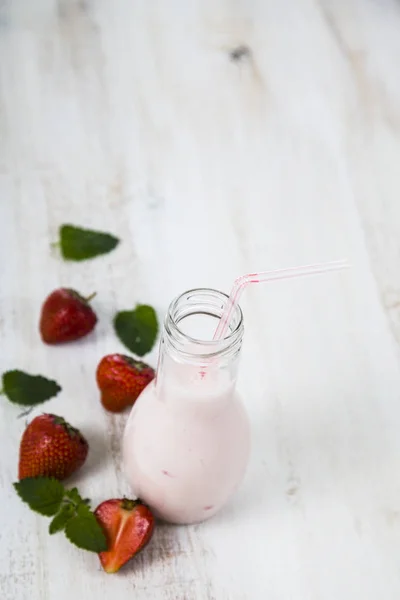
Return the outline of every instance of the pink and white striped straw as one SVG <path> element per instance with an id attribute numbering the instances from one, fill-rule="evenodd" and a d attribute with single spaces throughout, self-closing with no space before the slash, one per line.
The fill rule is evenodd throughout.
<path id="1" fill-rule="evenodd" d="M 228 328 L 234 311 L 238 303 L 244 289 L 251 283 L 262 283 L 272 281 L 315 275 L 348 268 L 350 264 L 345 260 L 338 260 L 329 262 L 306 265 L 282 269 L 252 273 L 240 276 L 235 281 L 216 330 L 213 339 L 219 340 L 225 337 Z"/>

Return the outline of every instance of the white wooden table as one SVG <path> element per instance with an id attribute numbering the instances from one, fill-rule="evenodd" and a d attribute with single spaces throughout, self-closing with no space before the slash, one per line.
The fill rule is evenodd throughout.
<path id="1" fill-rule="evenodd" d="M 243 303 L 246 327 L 240 383 L 251 416 L 254 448 L 247 478 L 231 504 L 213 520 L 194 527 L 159 526 L 149 548 L 117 575 L 103 574 L 95 555 L 74 549 L 62 535 L 48 536 L 48 520 L 29 511 L 13 492 L 20 436 L 24 427 L 17 408 L 1 398 L 0 596 L 2 600 L 128 599 L 227 600 L 399 600 L 400 587 L 400 4 L 394 0 L 243 0 L 143 1 L 115 0 L 0 0 L 0 317 L 1 369 L 18 368 L 58 379 L 64 392 L 34 412 L 50 411 L 64 416 L 83 431 L 92 447 L 86 466 L 71 480 L 96 503 L 129 492 L 121 470 L 120 441 L 126 416 L 105 414 L 99 403 L 93 372 L 104 353 L 124 350 L 109 325 L 115 312 L 147 301 L 163 316 L 172 297 L 190 287 L 207 286 L 228 291 L 233 278 L 243 272 L 346 257 L 354 265 L 350 272 L 262 287 L 247 291 Z M 93 304 L 101 320 L 92 338 L 56 349 L 41 344 L 37 331 L 38 311 L 46 294 L 61 285 L 99 294 Z M 113 254 L 80 264 L 64 263 L 49 245 L 64 222 L 110 231 L 124 240 Z"/>

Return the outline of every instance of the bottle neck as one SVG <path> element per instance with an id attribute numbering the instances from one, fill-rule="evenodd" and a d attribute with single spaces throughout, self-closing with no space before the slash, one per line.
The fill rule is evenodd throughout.
<path id="1" fill-rule="evenodd" d="M 156 384 L 157 393 L 162 400 L 178 405 L 182 402 L 186 403 L 218 403 L 225 402 L 233 393 L 235 387 L 244 329 L 241 309 L 238 306 L 234 312 L 227 336 L 221 340 L 212 340 L 213 334 L 222 315 L 228 297 L 221 292 L 209 289 L 197 289 L 183 293 L 171 303 L 166 317 L 161 341 Z"/>

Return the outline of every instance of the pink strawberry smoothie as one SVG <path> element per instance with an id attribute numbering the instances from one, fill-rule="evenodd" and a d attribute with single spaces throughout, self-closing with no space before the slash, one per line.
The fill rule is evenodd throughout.
<path id="1" fill-rule="evenodd" d="M 243 478 L 249 457 L 250 437 L 248 418 L 239 396 L 235 391 L 229 376 L 211 368 L 207 370 L 206 375 L 199 373 L 199 368 L 188 365 L 178 365 L 172 361 L 167 366 L 162 382 L 150 384 L 142 393 L 133 407 L 126 426 L 123 441 L 123 453 L 125 473 L 134 493 L 153 509 L 160 518 L 173 523 L 190 523 L 202 521 L 214 515 L 228 500 Z"/>

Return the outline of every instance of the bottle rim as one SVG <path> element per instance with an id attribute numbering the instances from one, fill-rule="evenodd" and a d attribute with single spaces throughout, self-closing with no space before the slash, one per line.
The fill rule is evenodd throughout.
<path id="1" fill-rule="evenodd" d="M 223 292 L 210 288 L 195 288 L 182 293 L 171 302 L 164 322 L 165 332 L 167 340 L 178 352 L 190 357 L 201 357 L 208 358 L 234 352 L 240 349 L 244 331 L 243 314 L 238 304 L 233 311 L 231 322 L 226 336 L 219 340 L 210 340 L 198 339 L 187 334 L 180 328 L 180 322 L 187 317 L 199 314 L 205 314 L 218 319 L 222 316 L 224 309 L 229 297 Z"/>

